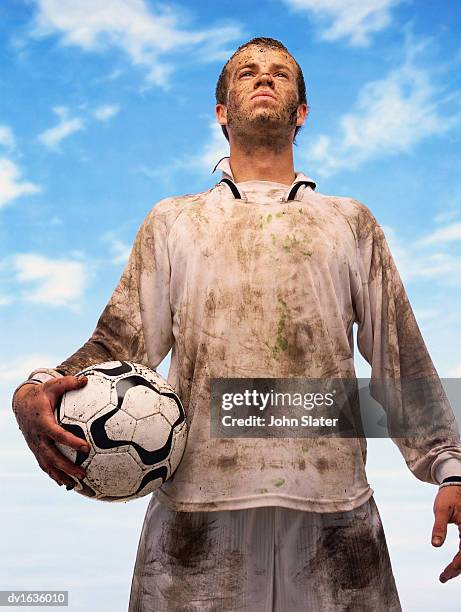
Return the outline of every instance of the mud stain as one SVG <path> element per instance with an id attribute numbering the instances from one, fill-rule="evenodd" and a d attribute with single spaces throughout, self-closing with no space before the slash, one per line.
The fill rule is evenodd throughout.
<path id="1" fill-rule="evenodd" d="M 380 565 L 381 549 L 379 542 L 368 533 L 366 528 L 356 533 L 358 525 L 349 527 L 335 526 L 326 528 L 321 535 L 322 543 L 316 554 L 310 563 L 311 568 L 316 567 L 323 567 L 326 574 L 335 577 L 335 582 L 339 590 L 361 589 L 368 585 L 375 576 Z"/>
<path id="2" fill-rule="evenodd" d="M 217 465 L 220 469 L 224 470 L 228 470 L 232 469 L 236 467 L 238 460 L 238 455 L 234 455 L 229 457 L 223 456 L 218 458 L 217 463 Z"/>
<path id="3" fill-rule="evenodd" d="M 200 564 L 211 556 L 213 548 L 212 535 L 215 528 L 216 520 L 206 521 L 202 521 L 197 517 L 192 516 L 196 513 L 180 512 L 176 512 L 174 520 L 167 526 L 164 532 L 163 550 L 164 556 L 164 561 L 168 563 L 172 569 L 194 571 L 201 572 Z"/>
<path id="4" fill-rule="evenodd" d="M 171 519 L 162 525 L 160 548 L 161 553 L 158 559 L 161 575 L 169 577 L 161 591 L 174 612 L 187 612 L 202 609 L 238 609 L 239 596 L 243 592 L 246 578 L 245 559 L 244 553 L 240 549 L 233 547 L 228 550 L 223 550 L 222 544 L 231 541 L 229 534 L 221 533 L 223 529 L 231 529 L 232 525 L 227 526 L 217 518 L 211 517 L 213 513 L 175 512 Z M 210 591 L 210 584 L 214 584 L 214 589 Z"/>
<path id="5" fill-rule="evenodd" d="M 316 462 L 316 466 L 319 471 L 319 472 L 324 473 L 330 468 L 330 463 L 327 459 L 323 458 L 319 458 Z"/>

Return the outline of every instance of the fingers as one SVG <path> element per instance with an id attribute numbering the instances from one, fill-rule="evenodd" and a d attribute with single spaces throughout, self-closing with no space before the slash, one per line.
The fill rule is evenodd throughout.
<path id="1" fill-rule="evenodd" d="M 64 472 L 54 467 L 50 466 L 47 470 L 45 470 L 52 479 L 60 486 L 65 485 L 68 490 L 73 489 L 76 483 Z"/>
<path id="2" fill-rule="evenodd" d="M 44 421 L 47 427 L 46 434 L 53 440 L 58 443 L 71 447 L 72 449 L 86 453 L 90 453 L 90 447 L 86 440 L 82 439 L 68 431 L 64 428 L 56 423 L 54 416 L 48 415 L 49 416 L 44 415 Z"/>
<path id="3" fill-rule="evenodd" d="M 90 447 L 86 441 L 71 433 L 56 423 L 54 414 L 48 414 L 44 413 L 42 416 L 47 427 L 46 434 L 56 442 L 69 446 L 75 450 L 88 453 L 90 451 Z M 89 380 L 84 376 L 65 376 L 65 377 L 48 381 L 44 385 L 44 390 L 50 401 L 53 408 L 61 396 L 68 391 L 79 389 L 85 386 Z"/>
<path id="4" fill-rule="evenodd" d="M 434 507 L 435 519 L 435 523 L 433 536 L 433 544 L 437 545 L 434 541 L 434 539 L 440 538 L 445 539 L 444 535 L 446 534 L 447 522 L 454 523 L 458 526 L 458 531 L 461 537 L 461 508 L 457 502 L 459 491 L 447 491 L 443 493 L 445 498 L 442 504 L 437 502 L 441 494 L 440 490 L 436 499 Z M 439 577 L 440 582 L 444 583 L 453 578 L 461 574 L 461 540 L 458 552 L 448 566 L 443 571 Z M 453 487 L 455 490 L 459 487 Z"/>
<path id="5" fill-rule="evenodd" d="M 71 485 L 76 484 L 72 478 L 81 479 L 85 478 L 85 471 L 67 458 L 55 446 L 55 442 L 68 446 L 78 451 L 87 453 L 91 450 L 86 440 L 78 437 L 57 424 L 53 411 L 53 404 L 67 391 L 82 388 L 87 382 L 86 377 L 67 376 L 60 379 L 55 379 L 46 382 L 41 385 L 34 385 L 32 389 L 25 393 L 21 401 L 17 403 L 15 413 L 20 428 L 29 447 L 35 456 L 40 467 L 44 471 L 60 485 L 64 484 Z"/>
<path id="6" fill-rule="evenodd" d="M 60 486 L 67 484 L 67 480 L 69 477 L 56 468 L 52 466 L 48 465 L 43 461 L 41 457 L 37 457 L 37 461 L 41 469 L 46 473 Z"/>
<path id="7" fill-rule="evenodd" d="M 437 547 L 441 546 L 444 542 L 446 537 L 447 531 L 447 526 L 448 522 L 451 512 L 452 508 L 440 506 L 434 508 L 435 519 L 433 528 L 432 533 L 432 545 Z"/>
<path id="8" fill-rule="evenodd" d="M 51 444 L 44 445 L 42 452 L 42 458 L 50 465 L 59 469 L 67 474 L 74 476 L 77 478 L 81 479 L 85 477 L 85 469 L 76 465 L 61 453 L 59 451 L 55 446 Z"/>
<path id="9" fill-rule="evenodd" d="M 43 383 L 43 389 L 51 399 L 54 406 L 61 396 L 68 391 L 76 390 L 82 388 L 87 384 L 88 380 L 86 376 L 65 376 L 60 378 L 56 378 Z"/>
<path id="10" fill-rule="evenodd" d="M 442 573 L 439 578 L 440 582 L 444 583 L 451 579 L 456 577 L 461 574 L 461 550 L 455 556 L 451 563 L 446 567 Z"/>
<path id="11" fill-rule="evenodd" d="M 68 477 L 72 476 L 78 479 L 83 479 L 86 474 L 84 469 L 76 465 L 63 455 L 58 450 L 51 442 L 46 441 L 42 441 L 36 453 L 37 460 L 41 468 L 60 484 L 76 484 Z"/>

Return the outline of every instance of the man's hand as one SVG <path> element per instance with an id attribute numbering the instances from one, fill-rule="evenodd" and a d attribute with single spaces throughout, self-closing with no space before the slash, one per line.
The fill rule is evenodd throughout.
<path id="1" fill-rule="evenodd" d="M 432 545 L 438 547 L 444 543 L 446 536 L 448 523 L 453 523 L 458 525 L 460 540 L 460 549 L 451 562 L 444 570 L 438 579 L 443 583 L 461 574 L 461 485 L 451 485 L 440 489 L 436 497 L 434 504 L 434 510 L 435 520 L 432 535 Z"/>
<path id="2" fill-rule="evenodd" d="M 56 442 L 69 446 L 74 449 L 89 453 L 90 448 L 87 442 L 69 432 L 57 424 L 54 414 L 55 408 L 61 396 L 68 391 L 82 388 L 87 382 L 87 377 L 64 376 L 64 377 L 50 380 L 42 384 L 31 384 L 25 385 L 18 390 L 13 399 L 13 409 L 20 429 L 29 447 L 34 454 L 40 467 L 44 471 L 60 485 L 66 484 L 67 488 L 76 486 L 70 475 L 83 480 L 86 471 L 73 463 L 58 450 L 54 443 Z"/>

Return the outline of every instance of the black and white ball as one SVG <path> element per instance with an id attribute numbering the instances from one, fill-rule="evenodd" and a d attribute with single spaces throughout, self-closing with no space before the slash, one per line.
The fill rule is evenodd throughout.
<path id="1" fill-rule="evenodd" d="M 126 501 L 144 496 L 159 488 L 175 471 L 183 455 L 187 437 L 187 426 L 183 407 L 172 387 L 156 372 L 142 365 L 130 362 L 117 361 L 94 365 L 77 374 L 87 376 L 88 382 L 85 387 L 64 394 L 54 414 L 59 425 L 89 443 L 91 450 L 88 456 L 65 445 L 56 444 L 60 451 L 72 461 L 86 470 L 86 476 L 81 484 L 77 482 L 75 491 L 92 498 L 107 501 Z"/>

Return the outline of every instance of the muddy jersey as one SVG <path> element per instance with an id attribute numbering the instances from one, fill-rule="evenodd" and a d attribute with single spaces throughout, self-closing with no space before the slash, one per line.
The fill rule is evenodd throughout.
<path id="1" fill-rule="evenodd" d="M 357 341 L 360 352 L 372 366 L 372 378 L 437 377 L 383 233 L 367 206 L 351 198 L 324 195 L 315 191 L 315 184 L 299 171 L 292 186 L 265 181 L 234 182 L 228 157 L 218 164 L 224 180 L 206 192 L 163 199 L 152 208 L 137 234 L 128 264 L 89 341 L 56 369 L 63 374 L 72 374 L 92 364 L 111 360 L 131 360 L 156 368 L 172 348 L 168 381 L 174 386 L 186 410 L 189 432 L 185 453 L 176 473 L 157 492 L 158 500 L 175 510 L 190 511 L 234 509 L 273 505 L 310 511 L 330 512 L 352 510 L 365 502 L 373 494 L 365 476 L 366 440 L 358 438 L 211 438 L 210 433 L 210 378 L 355 378 L 353 351 L 353 324 L 358 324 Z M 448 402 L 437 434 L 425 433 L 417 442 L 401 438 L 394 439 L 413 474 L 425 482 L 438 483 L 447 476 L 461 475 L 461 452 L 458 430 Z M 420 407 L 409 405 L 412 420 L 417 420 Z"/>

